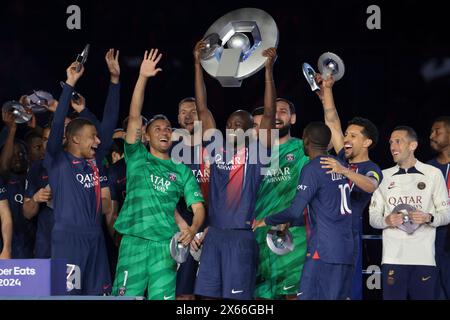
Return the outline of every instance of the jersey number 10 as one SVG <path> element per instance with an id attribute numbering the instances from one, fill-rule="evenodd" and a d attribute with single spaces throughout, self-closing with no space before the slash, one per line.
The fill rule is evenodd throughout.
<path id="1" fill-rule="evenodd" d="M 348 202 L 350 191 L 350 187 L 348 183 L 344 184 L 341 184 L 338 186 L 340 190 L 341 195 L 341 199 L 340 210 L 341 215 L 351 214 L 352 212 L 350 208 L 349 207 Z M 348 193 L 345 191 L 348 190 Z"/>

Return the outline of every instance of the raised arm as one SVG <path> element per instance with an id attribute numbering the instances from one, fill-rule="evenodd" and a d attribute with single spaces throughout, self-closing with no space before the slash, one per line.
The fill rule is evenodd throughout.
<path id="1" fill-rule="evenodd" d="M 118 120 L 120 104 L 120 86 L 119 79 L 120 75 L 119 52 L 114 53 L 114 49 L 110 49 L 106 54 L 105 58 L 110 74 L 110 83 L 104 109 L 102 123 L 101 121 L 99 133 L 101 141 L 99 157 L 102 159 L 111 147 L 113 140 L 112 136 L 117 124 Z"/>
<path id="2" fill-rule="evenodd" d="M 69 109 L 70 104 L 73 90 L 77 82 L 82 75 L 84 71 L 84 67 L 82 65 L 79 72 L 76 72 L 77 62 L 73 62 L 66 70 L 67 75 L 67 79 L 64 85 L 62 93 L 59 100 L 58 106 L 55 111 L 52 126 L 47 145 L 46 153 L 51 156 L 56 155 L 62 148 L 62 144 L 64 133 L 64 121 Z"/>
<path id="3" fill-rule="evenodd" d="M 322 102 L 323 107 L 324 111 L 324 119 L 326 124 L 330 129 L 332 133 L 331 141 L 336 154 L 343 148 L 344 144 L 344 138 L 342 130 L 341 124 L 337 110 L 335 106 L 332 89 L 335 81 L 332 75 L 329 76 L 327 80 L 322 79 L 321 74 L 316 74 L 316 81 L 319 85 L 321 89 L 317 93 Z"/>
<path id="4" fill-rule="evenodd" d="M 374 171 L 370 171 L 371 175 L 365 175 L 358 173 L 354 171 L 349 168 L 342 165 L 339 160 L 332 157 L 321 157 L 320 162 L 323 168 L 330 170 L 325 173 L 329 174 L 336 173 L 342 174 L 350 180 L 357 186 L 364 191 L 368 193 L 373 193 L 377 189 L 380 182 L 380 176 Z"/>
<path id="5" fill-rule="evenodd" d="M 139 77 L 136 83 L 132 98 L 130 107 L 126 138 L 127 143 L 133 144 L 141 140 L 141 130 L 142 126 L 141 113 L 143 105 L 145 89 L 148 79 L 157 75 L 163 69 L 155 67 L 160 60 L 163 54 L 158 54 L 158 49 L 151 49 L 149 53 L 145 50 L 144 58 L 140 68 L 140 72 Z"/>
<path id="6" fill-rule="evenodd" d="M 268 132 L 267 137 L 267 141 L 262 141 L 270 146 L 270 130 L 275 128 L 276 102 L 275 104 L 276 95 L 276 91 L 273 76 L 273 66 L 275 62 L 277 57 L 276 48 L 270 48 L 263 51 L 262 55 L 268 58 L 265 63 L 265 81 L 264 104 L 264 112 L 263 116 L 261 120 L 260 129 L 266 129 Z"/>
<path id="7" fill-rule="evenodd" d="M 200 61 L 200 56 L 201 50 L 205 48 L 206 44 L 202 41 L 200 41 L 195 45 L 193 53 L 194 57 L 195 77 L 195 93 L 197 112 L 199 119 L 202 123 L 202 129 L 204 134 L 208 129 L 216 128 L 215 120 L 211 112 L 208 108 L 207 103 L 207 96 L 205 84 L 204 85 L 203 70 Z"/>
<path id="8" fill-rule="evenodd" d="M 6 128 L 7 128 L 7 134 L 5 142 L 1 151 L 0 158 L 0 171 L 3 173 L 7 173 L 9 172 L 14 151 L 14 140 L 17 129 L 17 125 L 15 122 L 15 118 L 12 112 L 8 112 L 2 111 L 2 118 Z"/>

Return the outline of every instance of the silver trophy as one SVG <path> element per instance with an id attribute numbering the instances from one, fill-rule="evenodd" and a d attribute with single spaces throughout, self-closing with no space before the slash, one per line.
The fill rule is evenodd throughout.
<path id="1" fill-rule="evenodd" d="M 4 103 L 2 107 L 2 111 L 7 112 L 12 112 L 15 118 L 15 122 L 19 124 L 25 123 L 31 120 L 33 115 L 32 113 L 27 113 L 27 112 L 24 105 L 19 102 L 12 100 L 14 101 L 9 101 Z"/>
<path id="2" fill-rule="evenodd" d="M 78 64 L 76 68 L 76 72 L 78 72 L 81 70 L 81 66 L 84 65 L 87 60 L 88 55 L 90 46 L 88 43 L 83 50 L 82 53 L 77 56 L 76 61 Z"/>
<path id="3" fill-rule="evenodd" d="M 218 80 L 223 87 L 240 87 L 243 79 L 251 76 L 263 68 L 266 60 L 262 55 L 263 51 L 271 47 L 277 47 L 278 43 L 278 29 L 276 23 L 270 15 L 262 10 L 254 8 L 242 8 L 228 13 L 214 22 L 204 35 L 203 39 L 206 43 L 206 47 L 201 53 L 201 62 L 202 66 L 207 73 Z"/>
<path id="4" fill-rule="evenodd" d="M 403 223 L 399 226 L 397 228 L 409 234 L 410 234 L 414 233 L 416 229 L 417 229 L 421 226 L 412 222 L 409 217 L 409 213 L 416 211 L 416 210 L 417 209 L 410 205 L 406 204 L 398 204 L 392 211 L 392 213 L 396 213 L 404 215 L 403 216 Z"/>
<path id="5" fill-rule="evenodd" d="M 314 69 L 307 63 L 303 63 L 302 70 L 303 70 L 303 74 L 306 79 L 311 87 L 312 92 L 313 91 L 317 91 L 321 89 L 320 88 L 317 84 L 315 80 L 315 75 L 316 73 Z"/>
<path id="6" fill-rule="evenodd" d="M 196 252 L 191 246 L 190 250 L 190 253 L 194 259 L 194 260 L 199 261 L 200 261 L 201 251 L 202 253 L 202 246 L 203 246 L 202 244 Z M 203 237 L 203 232 L 200 232 L 195 235 L 195 236 L 197 239 L 201 239 L 202 235 Z"/>
<path id="7" fill-rule="evenodd" d="M 278 255 L 284 255 L 294 250 L 293 236 L 289 230 L 286 230 L 283 232 L 280 231 L 279 226 L 273 226 L 267 233 L 266 238 L 266 242 L 268 246 L 271 251 Z"/>
<path id="8" fill-rule="evenodd" d="M 172 257 L 176 262 L 180 264 L 186 261 L 187 258 L 189 253 L 189 246 L 185 247 L 182 243 L 178 242 L 179 237 L 181 236 L 181 232 L 177 232 L 172 238 L 170 242 L 170 253 Z"/>
<path id="9" fill-rule="evenodd" d="M 26 96 L 26 100 L 27 106 L 31 108 L 34 114 L 35 113 L 43 113 L 47 111 L 48 111 L 48 106 L 55 100 L 51 94 L 45 91 L 41 90 L 33 90 L 33 93 Z"/>
<path id="10" fill-rule="evenodd" d="M 330 52 L 326 52 L 319 57 L 318 62 L 318 68 L 319 72 L 324 80 L 328 79 L 329 75 L 333 75 L 335 81 L 340 80 L 343 76 L 345 72 L 345 66 L 341 58 L 335 54 Z M 316 71 L 307 63 L 303 63 L 302 68 L 303 74 L 305 78 L 310 86 L 312 91 L 317 91 L 321 89 L 315 80 Z"/>
<path id="11" fill-rule="evenodd" d="M 324 80 L 328 79 L 329 75 L 333 75 L 335 81 L 340 80 L 343 76 L 345 72 L 345 66 L 341 58 L 335 54 L 330 52 L 326 52 L 319 57 L 318 62 L 318 68 Z"/>

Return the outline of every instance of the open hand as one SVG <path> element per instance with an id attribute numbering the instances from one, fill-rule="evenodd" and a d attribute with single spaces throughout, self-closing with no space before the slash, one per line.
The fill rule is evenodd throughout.
<path id="1" fill-rule="evenodd" d="M 109 49 L 105 56 L 105 58 L 111 77 L 111 82 L 116 83 L 118 83 L 120 74 L 120 67 L 118 59 L 119 57 L 119 50 L 117 50 L 115 54 L 114 50 L 115 51 L 114 49 Z"/>
<path id="2" fill-rule="evenodd" d="M 146 50 L 144 56 L 140 69 L 140 75 L 147 78 L 156 76 L 162 69 L 160 68 L 156 68 L 156 66 L 160 60 L 162 56 L 161 52 L 158 56 L 158 49 L 151 49 L 149 54 Z"/>

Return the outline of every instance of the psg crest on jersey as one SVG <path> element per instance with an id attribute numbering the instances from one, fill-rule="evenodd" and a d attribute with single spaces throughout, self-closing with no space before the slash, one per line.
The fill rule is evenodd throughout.
<path id="1" fill-rule="evenodd" d="M 177 177 L 175 173 L 170 173 L 169 176 L 168 176 L 170 180 L 175 182 L 177 179 Z"/>
<path id="2" fill-rule="evenodd" d="M 295 158 L 294 154 L 290 153 L 286 155 L 285 158 L 287 161 L 291 161 L 295 160 Z"/>

